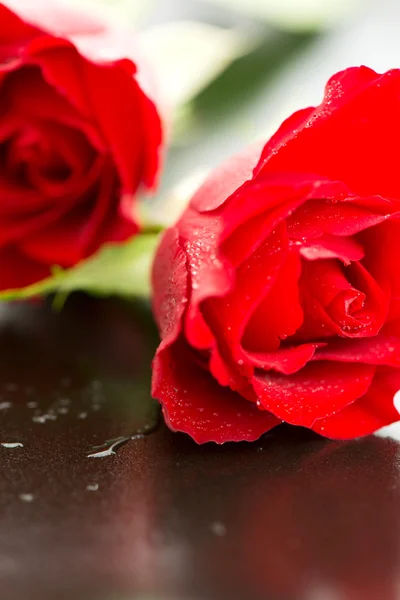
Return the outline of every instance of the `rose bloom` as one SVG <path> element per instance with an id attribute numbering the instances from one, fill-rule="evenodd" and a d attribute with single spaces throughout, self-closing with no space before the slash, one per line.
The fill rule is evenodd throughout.
<path id="1" fill-rule="evenodd" d="M 140 186 L 152 187 L 158 170 L 161 139 L 161 122 L 155 104 L 148 94 L 137 66 L 130 57 L 133 51 L 130 35 L 108 30 L 101 24 L 52 3 L 20 0 L 4 4 L 0 3 L 0 289 L 21 287 L 47 276 L 53 265 L 69 267 L 96 252 L 104 242 L 119 242 L 137 233 L 138 223 L 134 216 L 134 199 Z M 18 15 L 10 9 L 17 6 Z"/>
<path id="2" fill-rule="evenodd" d="M 346 69 L 329 80 L 322 104 L 292 114 L 262 149 L 250 149 L 219 168 L 198 191 L 176 226 L 166 231 L 156 256 L 153 273 L 154 309 L 162 340 L 154 360 L 153 395 L 162 402 L 166 422 L 172 429 L 189 433 L 197 442 L 253 440 L 282 421 L 309 428 L 332 439 L 363 436 L 400 418 L 392 400 L 400 385 L 400 188 L 397 142 L 400 137 L 400 70 L 393 70 L 381 75 L 363 67 Z"/>

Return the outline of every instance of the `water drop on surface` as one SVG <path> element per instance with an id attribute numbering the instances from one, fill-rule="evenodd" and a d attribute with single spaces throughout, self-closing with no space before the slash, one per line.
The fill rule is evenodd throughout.
<path id="1" fill-rule="evenodd" d="M 87 414 L 86 412 L 82 412 L 78 414 L 78 419 L 85 419 L 87 418 Z"/>
<path id="2" fill-rule="evenodd" d="M 23 447 L 23 444 L 19 442 L 11 442 L 13 443 L 7 442 L 2 442 L 4 443 L 0 443 L 0 445 L 6 448 L 10 448 L 10 449 L 19 447 Z"/>
<path id="3" fill-rule="evenodd" d="M 102 445 L 102 446 L 112 443 L 108 448 L 87 455 L 88 458 L 101 458 L 110 456 L 116 454 L 113 449 L 129 441 L 133 437 L 122 437 L 115 440 L 111 440 Z"/>
<path id="4" fill-rule="evenodd" d="M 226 535 L 227 531 L 226 527 L 222 522 L 218 521 L 213 521 L 210 526 L 211 532 L 215 535 L 219 537 L 222 537 Z"/>
<path id="5" fill-rule="evenodd" d="M 34 498 L 34 495 L 30 493 L 22 493 L 20 494 L 19 495 L 19 499 L 24 502 L 29 503 L 33 502 Z"/>
<path id="6" fill-rule="evenodd" d="M 43 424 L 47 422 L 45 421 L 51 420 L 55 420 L 57 419 L 56 415 L 50 414 L 45 414 L 43 415 L 37 415 L 33 417 L 32 416 L 32 421 L 36 423 L 40 423 Z"/>
<path id="7" fill-rule="evenodd" d="M 99 484 L 97 483 L 93 484 L 89 484 L 86 486 L 86 490 L 91 491 L 97 491 L 99 488 Z"/>

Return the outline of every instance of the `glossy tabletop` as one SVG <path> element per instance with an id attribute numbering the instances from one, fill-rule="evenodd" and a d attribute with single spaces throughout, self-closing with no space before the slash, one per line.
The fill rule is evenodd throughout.
<path id="1" fill-rule="evenodd" d="M 241 599 L 246 600 L 390 600 L 400 598 L 400 445 L 391 438 L 374 437 L 348 442 L 329 442 L 299 429 L 282 427 L 253 444 L 197 445 L 186 436 L 169 432 L 157 419 L 158 411 L 149 396 L 150 362 L 158 338 L 147 307 L 78 296 L 70 298 L 60 314 L 45 304 L 16 305 L 0 308 L 0 461 L 0 597 L 5 600 L 173 600 Z"/>

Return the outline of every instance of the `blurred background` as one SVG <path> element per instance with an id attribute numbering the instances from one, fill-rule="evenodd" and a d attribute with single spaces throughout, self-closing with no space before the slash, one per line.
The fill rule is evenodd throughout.
<path id="1" fill-rule="evenodd" d="M 334 72 L 352 65 L 366 64 L 380 72 L 400 65 L 400 39 L 398 33 L 400 6 L 399 0 L 72 0 L 81 8 L 92 10 L 117 26 L 130 24 L 138 31 L 140 46 L 157 75 L 160 96 L 167 102 L 169 118 L 173 122 L 169 134 L 169 148 L 158 197 L 151 203 L 154 219 L 170 222 L 175 219 L 182 205 L 210 169 L 251 141 L 270 136 L 283 120 L 295 110 L 320 101 L 326 81 Z M 164 209 L 160 216 L 160 201 Z"/>

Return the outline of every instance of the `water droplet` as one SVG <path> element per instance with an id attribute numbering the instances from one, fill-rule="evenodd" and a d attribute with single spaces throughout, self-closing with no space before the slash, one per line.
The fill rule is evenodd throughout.
<path id="1" fill-rule="evenodd" d="M 1 402 L 0 405 L 0 410 L 4 410 L 10 408 L 12 406 L 11 402 Z"/>
<path id="2" fill-rule="evenodd" d="M 243 359 L 240 359 L 236 362 L 238 362 L 238 365 L 242 366 L 244 363 Z"/>
<path id="3" fill-rule="evenodd" d="M 51 420 L 55 420 L 57 419 L 56 415 L 52 414 L 45 414 L 43 415 L 37 415 L 33 417 L 32 416 L 32 421 L 36 423 L 40 423 L 43 424 L 47 422 L 45 421 Z"/>
<path id="4" fill-rule="evenodd" d="M 87 414 L 86 412 L 82 412 L 78 414 L 78 419 L 85 419 L 87 418 Z"/>
<path id="5" fill-rule="evenodd" d="M 101 458 L 110 456 L 115 454 L 114 449 L 132 439 L 132 437 L 121 437 L 114 440 L 110 440 L 101 446 L 96 448 L 100 448 L 109 444 L 110 444 L 108 448 L 87 455 L 87 457 L 92 458 Z"/>
<path id="6" fill-rule="evenodd" d="M 93 484 L 89 484 L 86 486 L 86 490 L 91 491 L 97 491 L 99 488 L 99 484 L 97 483 Z"/>
<path id="7" fill-rule="evenodd" d="M 222 537 L 226 535 L 227 531 L 226 527 L 222 522 L 218 521 L 213 521 L 210 525 L 211 532 L 215 535 L 219 537 Z"/>
<path id="8" fill-rule="evenodd" d="M 10 449 L 19 447 L 23 447 L 23 444 L 19 442 L 2 442 L 4 443 L 0 443 L 0 445 L 6 448 L 10 448 Z"/>
<path id="9" fill-rule="evenodd" d="M 19 494 L 19 499 L 24 502 L 29 503 L 33 502 L 34 498 L 35 498 L 33 494 L 29 493 L 23 493 Z"/>

